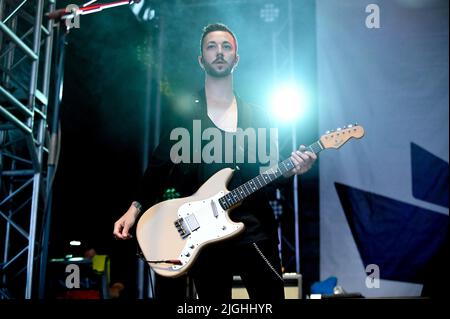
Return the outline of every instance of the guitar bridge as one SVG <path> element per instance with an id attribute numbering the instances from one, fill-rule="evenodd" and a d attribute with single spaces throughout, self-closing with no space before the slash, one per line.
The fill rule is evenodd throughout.
<path id="1" fill-rule="evenodd" d="M 191 232 L 190 231 L 186 223 L 183 218 L 178 218 L 174 223 L 175 226 L 182 239 L 183 239 L 190 235 Z"/>
<path id="2" fill-rule="evenodd" d="M 200 228 L 200 226 L 194 214 L 191 214 L 184 218 L 180 218 L 175 221 L 174 224 L 182 239 L 186 238 L 187 237 L 194 231 Z"/>

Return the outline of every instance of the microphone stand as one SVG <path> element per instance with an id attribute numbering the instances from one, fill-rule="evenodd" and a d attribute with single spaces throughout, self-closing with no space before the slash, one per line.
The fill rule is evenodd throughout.
<path id="1" fill-rule="evenodd" d="M 55 79 L 53 106 L 52 122 L 50 126 L 50 141 L 47 168 L 47 194 L 46 205 L 43 218 L 43 227 L 41 247 L 42 251 L 40 258 L 38 298 L 45 299 L 46 277 L 48 261 L 48 247 L 50 230 L 53 192 L 53 187 L 59 152 L 59 137 L 61 105 L 63 93 L 65 57 L 65 53 L 67 42 L 67 37 L 71 28 L 70 24 L 61 22 L 64 20 L 74 19 L 79 15 L 84 15 L 102 11 L 102 10 L 128 4 L 138 3 L 141 0 L 124 0 L 104 4 L 86 5 L 76 10 L 60 9 L 54 11 L 47 14 L 48 18 L 60 22 L 57 26 L 56 37 L 57 44 L 55 50 L 56 68 L 53 75 Z M 97 0 L 87 2 L 89 4 Z M 65 25 L 66 30 L 62 29 Z"/>

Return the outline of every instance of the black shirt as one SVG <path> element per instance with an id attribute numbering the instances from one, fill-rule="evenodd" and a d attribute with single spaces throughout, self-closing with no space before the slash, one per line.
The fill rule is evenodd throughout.
<path id="1" fill-rule="evenodd" d="M 262 109 L 246 103 L 236 95 L 238 114 L 238 129 L 236 133 L 226 132 L 216 127 L 207 114 L 205 93 L 203 89 L 192 100 L 187 113 L 177 114 L 169 119 L 162 130 L 160 142 L 152 155 L 147 169 L 144 175 L 138 200 L 143 206 L 144 211 L 156 203 L 162 200 L 162 195 L 167 188 L 173 188 L 183 197 L 192 195 L 205 182 L 214 174 L 220 170 L 227 167 L 235 169 L 234 173 L 228 184 L 228 189 L 232 190 L 261 173 L 260 168 L 275 164 L 278 158 L 277 142 L 274 137 L 270 138 L 270 130 L 272 126 L 266 112 Z M 233 221 L 245 223 L 245 231 L 233 240 L 239 243 L 247 243 L 269 238 L 276 239 L 276 225 L 274 215 L 269 203 L 268 185 L 245 199 L 242 204 L 231 211 L 230 216 Z M 174 164 L 175 153 L 171 151 L 174 146 L 181 141 L 180 136 L 172 133 L 178 128 L 178 132 L 182 131 L 185 137 L 189 135 L 190 141 L 188 152 L 180 155 L 183 161 Z M 247 132 L 253 132 L 256 139 L 245 137 Z M 222 151 L 216 154 L 220 146 Z M 272 157 L 269 163 L 269 153 Z M 206 134 L 202 139 L 202 133 Z"/>

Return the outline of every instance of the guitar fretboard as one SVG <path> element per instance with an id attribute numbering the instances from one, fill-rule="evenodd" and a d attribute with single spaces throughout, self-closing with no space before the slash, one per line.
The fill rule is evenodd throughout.
<path id="1" fill-rule="evenodd" d="M 226 210 L 234 206 L 240 202 L 253 193 L 272 182 L 284 174 L 288 172 L 294 168 L 294 165 L 290 157 L 282 162 L 278 163 L 276 166 L 270 168 L 263 173 L 257 176 L 231 191 L 223 197 L 219 198 L 219 202 L 223 209 Z M 317 141 L 306 148 L 315 153 L 319 153 L 323 148 L 319 141 Z"/>

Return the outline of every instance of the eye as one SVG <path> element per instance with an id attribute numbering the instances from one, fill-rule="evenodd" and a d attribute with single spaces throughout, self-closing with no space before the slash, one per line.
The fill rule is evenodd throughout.
<path id="1" fill-rule="evenodd" d="M 226 44 L 223 44 L 223 48 L 227 50 L 231 50 L 232 49 L 232 45 L 228 43 L 224 43 Z"/>
<path id="2" fill-rule="evenodd" d="M 212 49 L 216 47 L 216 45 L 212 43 L 208 44 L 207 43 L 206 49 Z"/>

